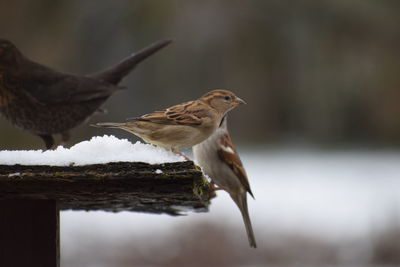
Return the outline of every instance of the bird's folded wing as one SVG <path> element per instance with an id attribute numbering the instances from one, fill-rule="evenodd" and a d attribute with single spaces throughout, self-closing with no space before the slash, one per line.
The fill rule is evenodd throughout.
<path id="1" fill-rule="evenodd" d="M 174 106 L 161 111 L 157 111 L 135 118 L 129 118 L 128 121 L 145 121 L 159 124 L 172 125 L 198 126 L 202 124 L 202 113 L 198 110 L 194 110 L 193 107 L 197 105 L 195 101 L 192 101 Z"/>
<path id="2" fill-rule="evenodd" d="M 221 160 L 226 163 L 229 167 L 235 174 L 240 181 L 241 183 L 246 189 L 252 197 L 254 197 L 249 184 L 248 178 L 242 163 L 238 155 L 231 139 L 229 135 L 227 134 L 220 139 L 220 146 L 218 150 L 218 155 Z"/>
<path id="3" fill-rule="evenodd" d="M 22 85 L 21 87 L 25 93 L 40 103 L 45 104 L 72 103 L 77 103 L 84 102 L 96 99 L 105 98 L 112 94 L 115 91 L 119 89 L 119 87 L 98 82 L 89 78 L 75 76 L 73 75 L 65 75 L 62 74 L 58 75 L 47 76 L 43 75 L 34 76 L 29 79 L 21 81 Z"/>

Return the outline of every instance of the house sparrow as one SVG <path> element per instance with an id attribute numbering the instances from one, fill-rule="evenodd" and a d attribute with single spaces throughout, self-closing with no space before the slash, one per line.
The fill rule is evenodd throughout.
<path id="1" fill-rule="evenodd" d="M 62 134 L 62 142 L 68 141 L 70 130 L 87 120 L 91 115 L 100 110 L 99 107 L 115 92 L 122 88 L 117 85 L 136 65 L 171 42 L 167 40 L 155 43 L 132 55 L 113 66 L 105 70 L 92 75 L 82 76 L 59 72 L 35 62 L 24 56 L 14 44 L 7 40 L 0 39 L 0 112 L 14 125 L 42 138 L 48 150 L 54 143 L 53 135 Z"/>
<path id="2" fill-rule="evenodd" d="M 183 148 L 189 148 L 207 139 L 218 127 L 222 119 L 228 111 L 241 104 L 245 103 L 244 101 L 231 92 L 226 90 L 215 90 L 207 93 L 198 99 L 173 106 L 169 108 L 134 118 L 128 119 L 128 122 L 120 123 L 98 123 L 92 126 L 115 128 L 119 128 L 132 133 L 147 142 L 176 152 Z"/>
<path id="3" fill-rule="evenodd" d="M 227 116 L 225 116 L 216 132 L 203 142 L 193 147 L 193 153 L 197 162 L 202 168 L 205 174 L 209 176 L 215 184 L 227 192 L 239 208 L 243 218 L 250 246 L 256 248 L 256 243 L 248 211 L 247 202 L 247 192 L 254 198 L 253 194 L 251 190 L 247 175 L 237 152 L 233 144 L 227 128 Z"/>

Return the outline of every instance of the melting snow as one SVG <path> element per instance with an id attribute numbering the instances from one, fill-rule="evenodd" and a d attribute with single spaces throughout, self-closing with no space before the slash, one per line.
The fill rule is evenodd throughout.
<path id="1" fill-rule="evenodd" d="M 0 151 L 0 165 L 13 165 L 17 164 L 26 165 L 40 165 L 63 166 L 78 165 L 101 164 L 111 162 L 143 162 L 151 164 L 158 164 L 171 162 L 186 161 L 183 157 L 165 149 L 148 144 L 144 144 L 138 141 L 134 145 L 126 139 L 119 139 L 113 136 L 104 135 L 93 137 L 88 141 L 81 142 L 69 148 L 59 147 L 54 150 L 32 150 Z"/>

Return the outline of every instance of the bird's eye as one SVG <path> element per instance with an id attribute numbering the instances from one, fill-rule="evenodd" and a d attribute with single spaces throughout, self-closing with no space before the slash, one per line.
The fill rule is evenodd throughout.
<path id="1" fill-rule="evenodd" d="M 227 101 L 230 101 L 231 99 L 231 97 L 230 96 L 226 96 L 223 98 Z"/>

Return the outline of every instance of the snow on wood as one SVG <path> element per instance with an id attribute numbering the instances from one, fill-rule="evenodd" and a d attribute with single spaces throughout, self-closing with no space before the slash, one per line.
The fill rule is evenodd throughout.
<path id="1" fill-rule="evenodd" d="M 0 165 L 16 165 L 14 164 L 27 165 L 76 166 L 94 164 L 99 164 L 113 162 L 143 162 L 151 164 L 157 164 L 173 162 L 181 162 L 186 160 L 183 157 L 165 149 L 148 144 L 144 144 L 140 142 L 133 144 L 126 139 L 119 139 L 113 136 L 104 135 L 91 138 L 91 140 L 81 142 L 69 148 L 59 147 L 54 150 L 34 150 L 0 151 Z"/>
<path id="2" fill-rule="evenodd" d="M 59 148 L 55 150 L 43 151 L 0 151 L 0 199 L 57 199 L 60 209 L 89 210 L 101 210 L 117 212 L 122 211 L 135 211 L 176 215 L 190 210 L 199 211 L 207 211 L 210 200 L 214 195 L 200 169 L 191 161 L 185 161 L 182 157 L 171 152 L 154 146 L 140 143 L 133 144 L 126 140 L 121 140 L 111 136 L 103 136 L 79 143 L 70 148 Z"/>

